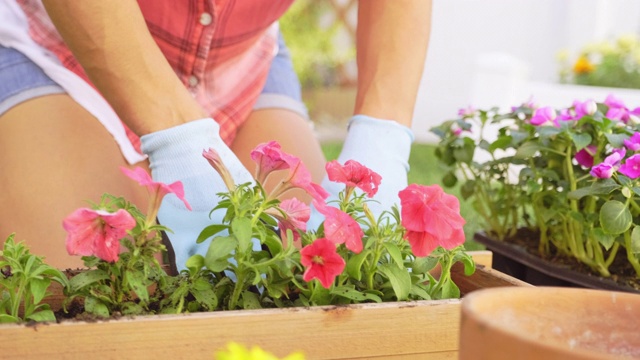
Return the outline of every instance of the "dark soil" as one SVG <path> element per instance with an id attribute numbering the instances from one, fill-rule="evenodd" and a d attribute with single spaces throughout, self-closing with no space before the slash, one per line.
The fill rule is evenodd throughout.
<path id="1" fill-rule="evenodd" d="M 539 234 L 528 229 L 520 229 L 514 237 L 505 241 L 519 245 L 526 249 L 528 253 L 560 266 L 564 267 L 583 274 L 587 274 L 593 277 L 602 278 L 601 275 L 587 266 L 579 262 L 575 258 L 562 254 L 556 252 L 552 244 L 552 254 L 542 257 L 538 251 Z M 637 276 L 634 269 L 629 263 L 626 257 L 626 252 L 622 247 L 618 252 L 616 258 L 609 268 L 609 272 L 613 275 L 609 278 L 604 278 L 616 283 L 623 287 L 630 287 L 640 292 L 640 280 Z"/>

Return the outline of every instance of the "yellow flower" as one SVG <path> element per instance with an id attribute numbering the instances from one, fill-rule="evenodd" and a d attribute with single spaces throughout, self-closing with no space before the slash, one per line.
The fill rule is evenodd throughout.
<path id="1" fill-rule="evenodd" d="M 227 350 L 219 351 L 216 355 L 216 360 L 279 360 L 276 356 L 263 350 L 259 347 L 255 346 L 249 350 L 242 345 L 234 342 L 232 342 L 227 345 Z M 301 353 L 293 353 L 282 359 L 281 360 L 304 360 L 304 355 Z"/>
<path id="2" fill-rule="evenodd" d="M 617 43 L 618 47 L 624 52 L 628 52 L 637 47 L 638 45 L 638 40 L 636 36 L 632 34 L 626 34 L 628 35 L 623 35 L 618 38 Z"/>
<path id="3" fill-rule="evenodd" d="M 586 74 L 592 72 L 595 68 L 594 64 L 592 64 L 586 56 L 582 55 L 578 59 L 574 65 L 573 69 L 576 74 Z"/>

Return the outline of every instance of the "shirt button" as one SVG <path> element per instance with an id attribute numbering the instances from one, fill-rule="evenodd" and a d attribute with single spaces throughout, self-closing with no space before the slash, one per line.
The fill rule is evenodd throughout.
<path id="1" fill-rule="evenodd" d="M 198 78 L 194 75 L 191 75 L 188 80 L 189 85 L 192 87 L 193 87 L 197 86 L 199 82 Z"/>
<path id="2" fill-rule="evenodd" d="M 207 26 L 211 24 L 213 19 L 211 14 L 205 12 L 200 15 L 200 17 L 199 21 L 201 25 L 206 26 Z"/>

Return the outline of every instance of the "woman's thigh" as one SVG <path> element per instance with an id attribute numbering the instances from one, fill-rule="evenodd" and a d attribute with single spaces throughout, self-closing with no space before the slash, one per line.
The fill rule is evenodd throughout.
<path id="1" fill-rule="evenodd" d="M 81 266 L 80 258 L 67 255 L 64 242 L 65 233 L 62 227 L 62 219 L 78 207 L 88 207 L 90 202 L 98 202 L 102 194 L 106 192 L 117 196 L 124 196 L 142 209 L 146 210 L 146 194 L 144 188 L 140 187 L 121 173 L 119 166 L 128 166 L 113 138 L 95 118 L 65 93 L 38 97 L 19 103 L 0 116 L 0 205 L 0 241 L 15 231 L 17 240 L 24 240 L 29 246 L 32 253 L 45 256 L 48 263 L 59 268 Z"/>
<path id="2" fill-rule="evenodd" d="M 250 153 L 258 144 L 274 140 L 280 143 L 284 151 L 299 157 L 310 171 L 314 182 L 320 183 L 325 174 L 324 166 L 326 161 L 310 121 L 304 118 L 298 112 L 275 108 L 267 108 L 254 111 L 240 129 L 231 148 L 250 172 L 254 172 L 255 164 L 250 157 Z M 287 172 L 282 171 L 269 177 L 269 181 L 266 185 L 267 190 L 272 189 L 278 182 L 286 177 Z M 308 203 L 312 199 L 301 191 L 296 191 L 288 194 Z"/>

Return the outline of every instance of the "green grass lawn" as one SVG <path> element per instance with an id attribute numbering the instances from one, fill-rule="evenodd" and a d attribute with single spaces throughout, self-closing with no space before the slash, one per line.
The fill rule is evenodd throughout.
<path id="1" fill-rule="evenodd" d="M 456 196 L 460 199 L 461 209 L 461 215 L 466 219 L 465 232 L 467 240 L 465 246 L 467 250 L 474 250 L 483 249 L 483 246 L 473 241 L 473 234 L 481 229 L 479 225 L 479 218 L 473 210 L 471 204 L 462 199 L 458 187 L 450 188 L 443 187 L 442 181 L 443 170 L 439 165 L 434 153 L 436 146 L 424 144 L 413 144 L 410 159 L 409 158 L 410 170 L 408 176 L 409 183 L 414 183 L 426 185 L 438 184 L 444 188 L 446 192 Z M 341 143 L 332 143 L 324 143 L 322 146 L 324 153 L 328 160 L 336 159 L 341 149 Z"/>

